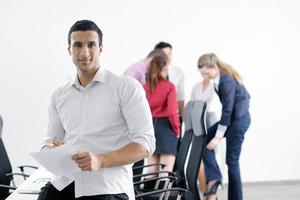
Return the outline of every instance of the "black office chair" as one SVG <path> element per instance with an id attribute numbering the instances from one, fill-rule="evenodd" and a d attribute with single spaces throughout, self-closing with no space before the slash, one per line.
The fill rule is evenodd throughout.
<path id="1" fill-rule="evenodd" d="M 134 180 L 139 179 L 140 179 L 149 175 L 154 175 L 158 176 L 160 174 L 167 173 L 170 179 L 170 175 L 172 180 L 172 182 L 176 181 L 175 185 L 182 185 L 182 182 L 184 174 L 184 165 L 187 154 L 188 154 L 189 146 L 192 140 L 192 135 L 190 134 L 184 134 L 181 140 L 181 143 L 176 157 L 175 164 L 176 168 L 175 172 L 164 171 L 163 169 L 164 165 L 162 164 L 154 164 L 142 166 L 133 169 L 137 169 L 146 168 L 154 165 L 158 165 L 162 168 L 159 172 L 155 173 L 148 173 L 144 174 L 134 175 Z M 136 194 L 143 193 L 149 191 L 155 190 L 159 188 L 159 184 L 161 186 L 164 184 L 160 184 L 161 180 L 165 178 L 160 177 L 156 178 L 146 179 L 142 181 L 134 181 L 134 186 Z M 185 132 L 188 132 L 192 130 L 190 113 L 191 114 L 194 103 L 193 102 L 189 102 L 186 107 L 185 110 L 184 117 L 185 115 L 186 124 L 185 126 L 187 131 Z M 141 188 L 140 185 L 142 184 L 146 185 L 148 184 L 153 185 L 153 186 L 149 188 Z"/>
<path id="2" fill-rule="evenodd" d="M 37 167 L 28 165 L 18 166 L 19 169 L 20 167 L 21 173 L 12 173 L 12 167 L 7 153 L 4 145 L 2 137 L 3 121 L 3 120 L 0 114 L 0 200 L 3 200 L 10 194 L 10 190 L 15 190 L 16 188 L 15 182 L 14 182 L 13 178 L 16 174 L 16 176 L 21 176 L 25 179 L 30 176 L 29 175 L 24 173 L 24 168 L 32 168 L 37 169 Z"/>
<path id="3" fill-rule="evenodd" d="M 186 130 L 184 136 L 185 137 L 191 137 L 192 142 L 190 144 L 188 148 L 189 149 L 185 160 L 183 163 L 184 167 L 186 164 L 186 170 L 183 166 L 183 177 L 179 177 L 179 179 L 174 180 L 181 180 L 177 183 L 177 187 L 173 187 L 172 181 L 169 181 L 167 188 L 152 191 L 143 193 L 136 194 L 136 199 L 175 199 L 196 200 L 201 200 L 197 184 L 197 176 L 206 142 L 206 128 L 205 119 L 206 107 L 206 103 L 202 101 L 198 101 L 193 103 L 192 104 L 192 111 L 190 115 L 184 118 Z M 191 121 L 191 124 L 188 123 Z"/>

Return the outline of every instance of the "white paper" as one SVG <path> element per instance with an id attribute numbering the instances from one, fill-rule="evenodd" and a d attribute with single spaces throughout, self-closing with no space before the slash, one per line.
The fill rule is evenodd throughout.
<path id="1" fill-rule="evenodd" d="M 75 149 L 71 146 L 66 144 L 52 149 L 44 150 L 38 152 L 32 153 L 31 154 L 36 161 L 49 171 L 53 173 L 56 176 L 63 176 L 67 177 L 72 175 L 81 171 L 79 167 L 76 165 L 75 161 L 71 159 L 72 156 L 77 153 Z"/>

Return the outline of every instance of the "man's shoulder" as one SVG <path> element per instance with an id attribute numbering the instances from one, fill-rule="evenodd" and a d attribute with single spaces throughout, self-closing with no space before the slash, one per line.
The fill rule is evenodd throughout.
<path id="1" fill-rule="evenodd" d="M 139 60 L 132 64 L 128 67 L 125 70 L 124 75 L 131 74 L 134 72 L 135 73 L 136 73 L 143 70 L 146 66 L 143 60 Z"/>
<path id="2" fill-rule="evenodd" d="M 141 85 L 137 80 L 131 77 L 127 76 L 119 76 L 107 70 L 105 70 L 106 76 L 107 84 L 114 87 L 128 87 L 132 86 Z"/>
<path id="3" fill-rule="evenodd" d="M 183 80 L 185 78 L 183 70 L 177 66 L 173 65 L 170 67 L 170 72 L 171 76 L 175 77 L 173 78 L 178 77 L 175 79 L 179 79 Z"/>
<path id="4" fill-rule="evenodd" d="M 55 88 L 53 93 L 57 95 L 55 96 L 59 95 L 63 95 L 65 93 L 72 87 L 73 81 L 68 81 L 68 82 L 59 86 Z"/>
<path id="5" fill-rule="evenodd" d="M 175 65 L 172 65 L 171 67 L 172 71 L 175 71 L 173 72 L 183 74 L 183 70 L 179 67 Z"/>

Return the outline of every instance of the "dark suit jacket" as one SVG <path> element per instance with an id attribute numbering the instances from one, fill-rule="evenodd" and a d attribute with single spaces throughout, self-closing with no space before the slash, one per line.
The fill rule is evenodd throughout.
<path id="1" fill-rule="evenodd" d="M 221 74 L 219 83 L 218 88 L 218 95 L 222 104 L 222 113 L 220 123 L 222 125 L 229 126 L 231 123 L 231 121 L 240 117 L 247 113 L 249 108 L 249 102 L 250 96 L 243 84 L 241 86 L 233 77 L 227 74 Z"/>

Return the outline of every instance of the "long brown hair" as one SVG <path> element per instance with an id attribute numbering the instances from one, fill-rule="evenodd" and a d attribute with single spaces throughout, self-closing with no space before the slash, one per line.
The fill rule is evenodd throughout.
<path id="1" fill-rule="evenodd" d="M 229 65 L 223 62 L 213 53 L 209 53 L 201 56 L 198 61 L 198 68 L 200 69 L 203 67 L 212 68 L 216 65 L 217 65 L 221 72 L 224 73 L 228 74 L 234 78 L 239 84 L 243 84 L 243 81 L 241 75 L 234 69 Z"/>
<path id="2" fill-rule="evenodd" d="M 167 66 L 168 62 L 167 54 L 166 56 L 163 52 L 161 54 L 154 56 L 152 60 L 149 65 L 147 76 L 147 83 L 149 84 L 150 92 L 153 92 L 154 89 L 160 80 L 165 79 L 161 76 L 161 72 L 163 68 Z"/>

